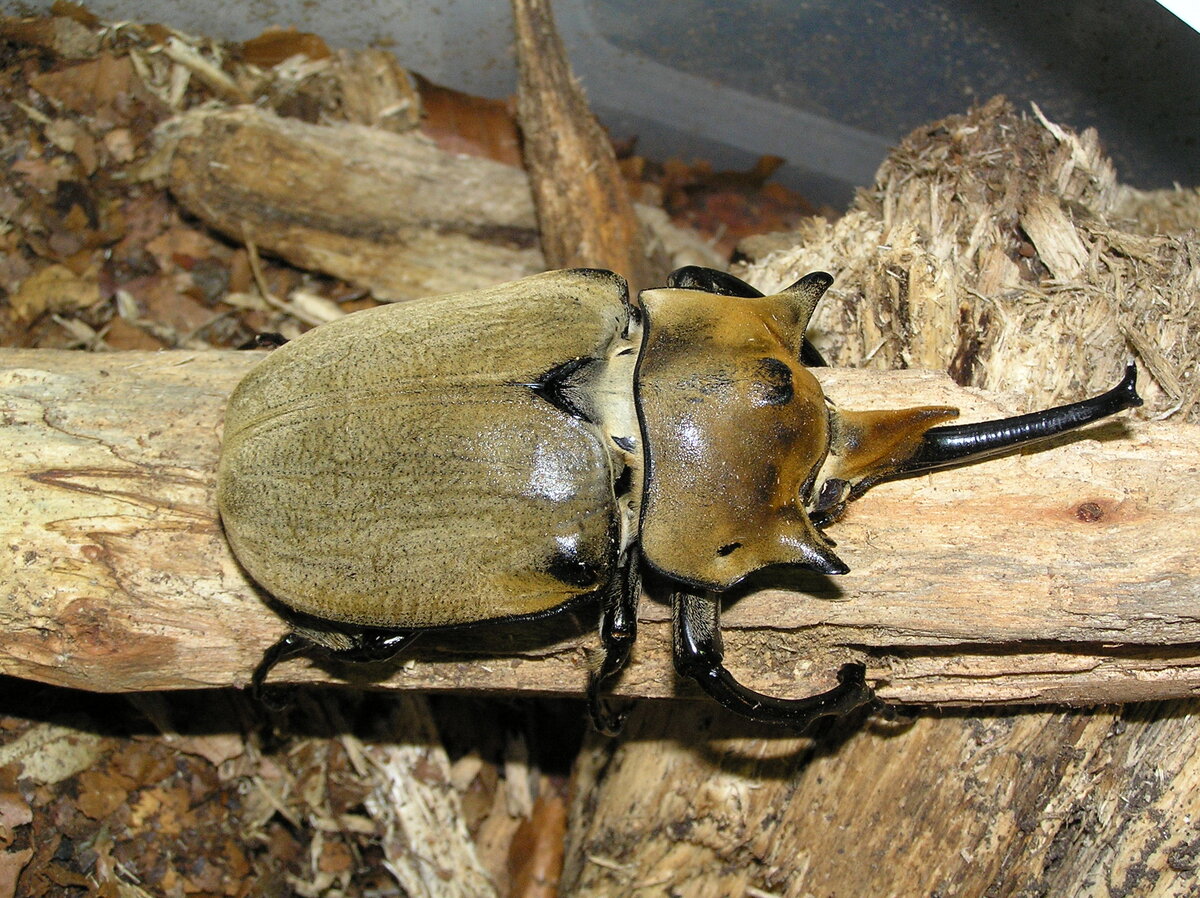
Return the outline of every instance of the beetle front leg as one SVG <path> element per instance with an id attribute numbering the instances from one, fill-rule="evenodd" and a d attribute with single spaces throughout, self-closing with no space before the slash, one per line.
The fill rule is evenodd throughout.
<path id="1" fill-rule="evenodd" d="M 711 696 L 729 710 L 751 719 L 774 724 L 783 724 L 802 730 L 821 717 L 842 715 L 874 699 L 874 692 L 865 682 L 865 666 L 861 664 L 845 664 L 838 673 L 838 685 L 827 692 L 800 699 L 781 699 L 756 692 L 738 682 L 723 665 L 723 645 L 719 627 L 720 599 L 714 594 L 697 595 L 677 591 L 672 598 L 674 629 L 674 661 L 678 673 L 692 678 Z"/>
<path id="2" fill-rule="evenodd" d="M 606 735 L 615 735 L 620 729 L 625 715 L 623 711 L 615 712 L 609 708 L 603 692 L 628 664 L 637 629 L 637 610 L 641 589 L 640 569 L 636 558 L 630 552 L 621 565 L 619 575 L 614 578 L 604 598 L 600 627 L 601 640 L 605 653 L 601 666 L 590 675 L 587 693 L 590 718 L 597 731 Z"/>

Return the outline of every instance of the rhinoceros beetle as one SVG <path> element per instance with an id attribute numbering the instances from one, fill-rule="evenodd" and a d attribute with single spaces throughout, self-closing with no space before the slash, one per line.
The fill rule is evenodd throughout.
<path id="1" fill-rule="evenodd" d="M 1132 364 L 1114 390 L 1074 404 L 982 424 L 945 425 L 957 408 L 922 407 L 893 411 L 849 411 L 832 404 L 808 368 L 825 363 L 804 337 L 808 321 L 832 276 L 814 272 L 770 297 L 729 274 L 690 266 L 671 274 L 666 288 L 645 290 L 634 307 L 623 279 L 608 270 L 551 271 L 494 288 L 374 308 L 319 327 L 270 353 L 237 387 L 228 406 L 218 484 L 219 509 L 232 550 L 250 575 L 289 609 L 293 630 L 266 653 L 252 680 L 257 688 L 277 661 L 312 648 L 350 660 L 386 660 L 425 631 L 539 617 L 598 594 L 604 660 L 592 674 L 587 694 L 594 723 L 605 731 L 617 722 L 602 696 L 630 658 L 643 565 L 673 584 L 674 665 L 724 706 L 749 718 L 801 727 L 824 715 L 843 713 L 872 699 L 862 664 L 844 665 L 832 690 L 796 700 L 764 696 L 738 683 L 724 666 L 719 624 L 720 594 L 766 567 L 785 564 L 833 575 L 848 571 L 822 530 L 853 500 L 878 481 L 992 455 L 1140 405 Z"/>

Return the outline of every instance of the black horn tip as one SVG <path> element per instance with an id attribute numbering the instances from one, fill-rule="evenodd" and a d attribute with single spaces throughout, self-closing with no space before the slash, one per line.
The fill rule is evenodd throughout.
<path id="1" fill-rule="evenodd" d="M 936 427 L 927 430 L 917 451 L 897 468 L 897 474 L 908 474 L 987 457 L 1069 431 L 1143 404 L 1136 390 L 1137 366 L 1130 362 L 1121 381 L 1107 392 L 1091 398 L 1045 410 L 989 422 Z"/>
<path id="2" fill-rule="evenodd" d="M 803 277 L 787 288 L 785 292 L 797 292 L 810 293 L 820 296 L 830 287 L 834 280 L 832 275 L 823 271 L 813 271 Z"/>
<path id="3" fill-rule="evenodd" d="M 848 573 L 851 568 L 843 561 L 828 547 L 822 547 L 818 549 L 813 548 L 805 562 L 806 566 L 813 570 L 823 574 L 836 576 Z"/>
<path id="4" fill-rule="evenodd" d="M 1127 364 L 1122 381 L 1111 391 L 1121 402 L 1121 408 L 1131 408 L 1143 406 L 1143 400 L 1137 392 L 1136 386 L 1137 378 L 1137 368 L 1135 363 L 1131 362 Z"/>

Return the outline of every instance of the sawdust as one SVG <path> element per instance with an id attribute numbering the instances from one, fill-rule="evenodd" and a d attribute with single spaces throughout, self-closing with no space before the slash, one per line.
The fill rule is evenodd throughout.
<path id="1" fill-rule="evenodd" d="M 1145 375 L 1138 386 L 1147 400 L 1145 415 L 1200 420 L 1200 272 L 1200 240 L 1193 229 L 1200 218 L 1200 196 L 1193 190 L 1141 193 L 1120 184 L 1095 132 L 1076 134 L 1045 119 L 1036 108 L 1028 115 L 1018 113 L 1001 97 L 985 105 L 913 132 L 891 153 L 871 187 L 860 191 L 850 212 L 834 224 L 812 218 L 795 233 L 745 240 L 739 249 L 751 260 L 742 274 L 764 290 L 780 287 L 816 268 L 838 276 L 814 318 L 816 342 L 834 365 L 948 370 L 960 384 L 1018 393 L 1031 409 L 1103 391 L 1117 381 L 1130 356 L 1136 359 Z"/>

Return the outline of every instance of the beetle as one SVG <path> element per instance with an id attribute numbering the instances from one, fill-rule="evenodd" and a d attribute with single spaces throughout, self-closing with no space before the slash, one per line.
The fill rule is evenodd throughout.
<path id="1" fill-rule="evenodd" d="M 946 425 L 958 409 L 936 406 L 872 412 L 840 409 L 825 394 L 809 369 L 825 363 L 804 335 L 815 305 L 834 279 L 815 271 L 773 296 L 718 270 L 688 266 L 631 304 L 625 280 L 608 270 L 551 271 L 492 288 L 384 306 L 324 324 L 271 352 L 237 386 L 228 405 L 218 477 L 218 507 L 231 548 L 249 575 L 284 605 L 293 629 L 266 652 L 251 681 L 257 689 L 279 660 L 311 649 L 358 662 L 388 659 L 426 631 L 538 618 L 599 595 L 603 660 L 588 681 L 589 710 L 596 727 L 610 732 L 619 720 L 603 698 L 630 658 L 643 568 L 672 584 L 675 668 L 727 708 L 753 719 L 804 727 L 819 717 L 846 712 L 873 699 L 861 663 L 842 666 L 836 687 L 818 695 L 793 699 L 761 695 L 738 682 L 724 666 L 719 617 L 721 594 L 765 568 L 782 565 L 836 575 L 849 571 L 823 530 L 874 483 L 996 454 L 1140 405 L 1134 367 L 1106 394 L 1052 409 L 980 424 Z"/>

